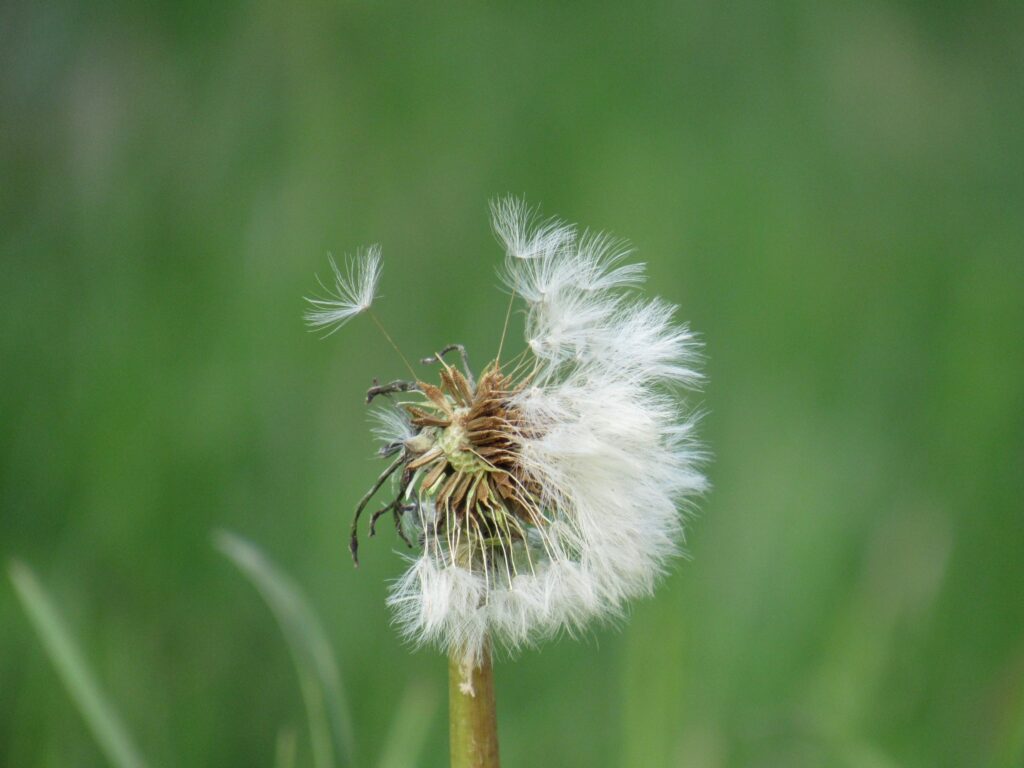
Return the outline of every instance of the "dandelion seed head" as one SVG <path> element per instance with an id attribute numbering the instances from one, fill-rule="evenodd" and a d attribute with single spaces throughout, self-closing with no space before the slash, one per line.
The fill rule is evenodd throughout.
<path id="1" fill-rule="evenodd" d="M 373 389 L 402 395 L 382 406 L 378 426 L 382 455 L 397 457 L 375 487 L 392 478 L 395 499 L 372 516 L 373 521 L 388 512 L 411 547 L 408 568 L 392 586 L 389 601 L 403 635 L 416 644 L 431 644 L 476 663 L 492 639 L 511 652 L 560 633 L 579 634 L 598 621 L 620 618 L 631 600 L 650 594 L 680 547 L 687 515 L 707 486 L 701 468 L 706 457 L 696 438 L 697 416 L 682 395 L 700 384 L 700 346 L 694 334 L 675 319 L 676 307 L 665 300 L 643 296 L 644 266 L 627 260 L 632 250 L 623 241 L 539 215 L 520 200 L 507 198 L 492 203 L 492 226 L 505 254 L 501 278 L 525 308 L 524 351 L 514 364 L 493 360 L 475 378 L 463 353 L 463 366 L 453 365 L 438 353 L 438 380 L 428 376 Z M 379 254 L 336 274 L 332 298 L 314 306 L 310 324 L 335 328 L 371 303 L 379 273 Z M 353 528 L 354 553 L 358 520 L 372 493 L 360 505 Z"/>

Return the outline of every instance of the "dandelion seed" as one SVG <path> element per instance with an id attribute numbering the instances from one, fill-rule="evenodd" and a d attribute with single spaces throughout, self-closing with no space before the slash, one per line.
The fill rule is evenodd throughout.
<path id="1" fill-rule="evenodd" d="M 375 245 L 357 253 L 355 257 L 346 257 L 343 270 L 333 258 L 329 258 L 335 283 L 331 289 L 318 280 L 326 294 L 325 298 L 307 297 L 306 301 L 311 305 L 305 315 L 306 322 L 313 329 L 330 329 L 327 335 L 333 334 L 355 316 L 369 310 L 375 297 L 382 266 L 382 260 L 379 246 Z"/>

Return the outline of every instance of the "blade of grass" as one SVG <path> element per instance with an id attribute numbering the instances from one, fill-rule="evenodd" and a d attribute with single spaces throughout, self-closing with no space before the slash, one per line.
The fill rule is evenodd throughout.
<path id="1" fill-rule="evenodd" d="M 296 734 L 293 728 L 289 727 L 280 730 L 277 737 L 276 751 L 275 768 L 295 768 L 297 753 L 297 745 Z"/>
<path id="2" fill-rule="evenodd" d="M 219 531 L 214 534 L 214 544 L 254 584 L 273 613 L 288 644 L 297 670 L 301 690 L 307 711 L 314 764 L 319 768 L 332 768 L 339 763 L 353 765 L 352 728 L 334 656 L 322 626 L 297 585 L 256 547 L 241 537 L 226 531 Z"/>
<path id="3" fill-rule="evenodd" d="M 1019 656 L 1011 661 L 1010 667 L 1004 670 L 1001 677 L 1006 680 L 1011 688 L 1010 694 L 1003 699 L 1005 707 L 998 717 L 1001 727 L 997 728 L 993 743 L 994 751 L 991 762 L 992 768 L 1016 768 L 1024 764 L 1024 675 L 1020 674 L 1024 667 L 1024 657 Z"/>
<path id="4" fill-rule="evenodd" d="M 27 565 L 13 560 L 9 565 L 9 576 L 17 595 L 58 675 L 88 726 L 101 750 L 111 764 L 118 768 L 145 768 L 146 763 L 139 753 L 120 720 L 102 692 L 95 678 L 49 597 Z"/>
<path id="5" fill-rule="evenodd" d="M 407 768 L 416 765 L 423 747 L 437 708 L 437 698 L 432 689 L 421 683 L 412 683 L 406 689 L 399 704 L 387 738 L 378 768 Z"/>

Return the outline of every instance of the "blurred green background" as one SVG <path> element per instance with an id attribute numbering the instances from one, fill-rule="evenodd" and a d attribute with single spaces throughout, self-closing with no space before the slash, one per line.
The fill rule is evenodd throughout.
<path id="1" fill-rule="evenodd" d="M 305 588 L 332 638 L 353 710 L 357 757 L 370 766 L 385 743 L 396 703 L 411 685 L 437 694 L 422 766 L 446 765 L 445 661 L 432 651 L 412 653 L 395 638 L 383 600 L 401 566 L 392 532 L 364 545 L 362 569 L 353 571 L 345 549 L 351 507 L 378 472 L 361 397 L 371 378 L 401 376 L 402 365 L 365 320 L 322 342 L 302 326 L 303 303 L 327 257 L 381 241 L 386 263 L 379 314 L 410 357 L 462 340 L 478 363 L 495 352 L 504 309 L 486 202 L 509 191 L 568 219 L 631 238 L 649 269 L 651 290 L 675 302 L 707 343 L 709 384 L 701 395 L 714 489 L 689 532 L 688 551 L 654 599 L 637 605 L 628 623 L 528 652 L 496 669 L 503 754 L 507 766 L 1022 766 L 1024 743 L 1024 12 L 1018 2 L 761 2 L 448 4 L 99 2 L 12 0 L 0 12 L 0 555 L 30 562 L 61 609 L 143 750 L 155 766 L 271 766 L 280 727 L 304 728 L 302 701 L 284 641 L 257 593 L 210 544 L 210 530 L 226 527 L 255 541 Z M 0 763 L 11 767 L 104 765 L 5 580 L 0 585 Z"/>

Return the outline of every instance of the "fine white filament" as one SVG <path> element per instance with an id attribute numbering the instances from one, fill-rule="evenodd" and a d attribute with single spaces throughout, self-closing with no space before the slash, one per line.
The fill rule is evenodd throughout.
<path id="1" fill-rule="evenodd" d="M 329 329 L 327 335 L 333 334 L 355 316 L 369 309 L 375 297 L 382 266 L 380 246 L 374 245 L 359 252 L 353 257 L 346 257 L 342 270 L 331 256 L 330 261 L 334 279 L 334 287 L 329 287 L 317 279 L 328 296 L 324 298 L 306 297 L 310 306 L 305 315 L 306 322 L 313 329 Z"/>

